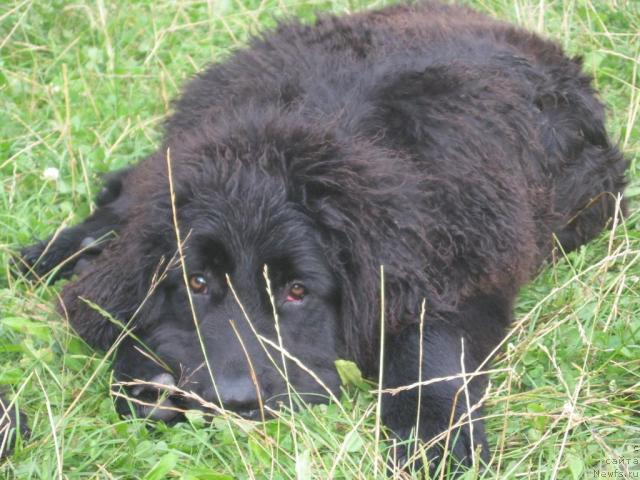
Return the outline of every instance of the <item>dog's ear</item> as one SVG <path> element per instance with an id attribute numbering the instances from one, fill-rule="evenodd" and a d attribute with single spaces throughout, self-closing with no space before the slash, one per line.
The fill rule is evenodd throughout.
<path id="1" fill-rule="evenodd" d="M 125 234 L 116 240 L 76 279 L 65 286 L 62 292 L 60 310 L 63 315 L 67 317 L 74 330 L 92 347 L 107 350 L 122 331 L 122 326 L 131 321 L 134 314 L 139 314 L 140 307 L 150 289 L 151 277 L 146 266 L 141 263 L 146 256 L 139 239 L 134 235 L 129 235 Z M 136 322 L 134 318 L 131 326 Z"/>
<path id="2" fill-rule="evenodd" d="M 340 284 L 341 300 L 340 306 L 346 345 L 352 350 L 348 353 L 363 365 L 372 365 L 379 340 L 381 314 L 381 286 L 384 285 L 385 308 L 384 312 L 385 332 L 390 335 L 398 334 L 407 325 L 419 322 L 421 302 L 427 298 L 431 301 L 435 296 L 431 286 L 425 279 L 426 269 L 421 259 L 416 257 L 408 248 L 408 243 L 401 236 L 411 237 L 411 233 L 402 232 L 399 226 L 384 224 L 386 220 L 373 216 L 368 219 L 377 218 L 382 224 L 374 225 L 359 218 L 346 216 L 343 208 L 326 200 L 317 218 L 323 237 L 325 253 Z M 385 273 L 381 283 L 381 266 Z"/>
<path id="3" fill-rule="evenodd" d="M 348 163 L 335 160 L 335 168 L 296 179 L 299 190 L 297 201 L 301 203 L 320 231 L 322 247 L 335 275 L 340 283 L 341 301 L 341 316 L 343 320 L 345 343 L 351 351 L 347 352 L 362 365 L 372 365 L 380 330 L 380 266 L 384 266 L 385 312 L 385 330 L 390 334 L 396 334 L 409 323 L 419 322 L 420 306 L 423 298 L 432 296 L 430 283 L 426 279 L 426 259 L 417 257 L 416 253 L 424 250 L 411 247 L 418 242 L 425 242 L 427 225 L 410 224 L 403 219 L 413 218 L 408 212 L 419 203 L 412 198 L 418 187 L 409 184 L 406 175 L 387 158 L 374 158 L 390 153 L 374 150 L 366 152 L 355 152 Z M 340 182 L 336 180 L 336 171 L 340 171 Z"/>

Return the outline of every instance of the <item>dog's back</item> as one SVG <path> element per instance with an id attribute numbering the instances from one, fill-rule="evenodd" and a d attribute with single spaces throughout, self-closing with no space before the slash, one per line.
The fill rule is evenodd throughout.
<path id="1" fill-rule="evenodd" d="M 403 166 L 431 195 L 417 194 L 418 222 L 453 204 L 460 210 L 445 215 L 474 223 L 479 219 L 488 224 L 478 231 L 478 241 L 495 237 L 483 254 L 496 271 L 520 272 L 525 281 L 549 254 L 556 234 L 565 250 L 572 250 L 599 233 L 614 212 L 615 194 L 624 188 L 625 160 L 605 134 L 603 109 L 577 59 L 568 59 L 557 45 L 538 36 L 463 8 L 423 2 L 342 17 L 321 16 L 313 26 L 294 22 L 281 24 L 277 31 L 259 38 L 222 64 L 214 65 L 188 84 L 167 125 L 167 143 L 186 132 L 201 129 L 220 122 L 246 124 L 268 110 L 280 119 L 289 116 L 291 123 L 332 131 L 336 138 L 371 143 L 402 155 L 412 166 Z M 454 226 L 438 233 L 439 226 L 432 228 L 432 244 L 450 244 Z M 491 216 L 477 207 L 493 204 L 503 225 L 494 226 Z M 458 257 L 468 259 L 470 254 L 457 243 Z M 478 243 L 472 238 L 466 238 L 472 251 Z M 462 224 L 458 228 L 467 234 L 474 229 Z M 510 274 L 503 281 L 513 282 Z"/>

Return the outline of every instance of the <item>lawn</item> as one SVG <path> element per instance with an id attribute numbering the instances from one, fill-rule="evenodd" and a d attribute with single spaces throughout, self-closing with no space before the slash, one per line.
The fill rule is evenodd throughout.
<path id="1" fill-rule="evenodd" d="M 245 43 L 248 37 L 285 16 L 312 19 L 316 11 L 346 12 L 385 4 L 377 1 L 193 0 L 86 1 L 5 0 L 0 6 L 0 387 L 28 415 L 32 438 L 19 444 L 13 456 L 0 462 L 0 478 L 142 478 L 146 479 L 317 478 L 375 478 L 390 442 L 377 447 L 375 395 L 356 381 L 346 385 L 340 405 L 319 406 L 295 413 L 284 412 L 279 420 L 261 424 L 220 416 L 210 424 L 194 413 L 184 425 L 151 427 L 143 420 L 123 420 L 115 413 L 109 392 L 110 378 L 109 360 L 85 345 L 54 310 L 59 284 L 31 283 L 7 268 L 11 257 L 23 245 L 79 220 L 90 211 L 101 173 L 133 163 L 155 148 L 171 101 L 187 78 Z M 608 108 L 608 128 L 630 160 L 630 216 L 590 245 L 567 256 L 560 255 L 520 295 L 515 326 L 494 366 L 485 412 L 492 450 L 491 467 L 483 472 L 469 471 L 466 478 L 593 479 L 596 471 L 614 478 L 640 478 L 640 32 L 640 2 L 634 0 L 474 0 L 466 2 L 478 9 L 538 31 L 557 40 L 572 54 L 581 54 Z"/>

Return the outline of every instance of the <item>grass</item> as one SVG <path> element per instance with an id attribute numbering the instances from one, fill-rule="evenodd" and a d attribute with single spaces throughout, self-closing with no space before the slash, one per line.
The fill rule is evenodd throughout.
<path id="1" fill-rule="evenodd" d="M 109 365 L 70 331 L 53 309 L 59 285 L 31 284 L 8 270 L 7 262 L 18 247 L 81 219 L 89 211 L 100 173 L 129 164 L 152 151 L 159 138 L 160 124 L 184 80 L 212 61 L 220 60 L 254 33 L 285 15 L 311 19 L 315 10 L 346 12 L 383 3 L 360 1 L 223 0 L 216 2 L 173 0 L 118 2 L 9 0 L 0 6 L 0 385 L 28 416 L 33 433 L 0 468 L 1 478 L 176 478 L 195 479 L 262 478 L 373 478 L 376 467 L 376 396 L 356 380 L 347 386 L 340 405 L 319 406 L 263 424 L 219 417 L 210 425 L 195 413 L 188 423 L 170 428 L 159 424 L 151 430 L 143 420 L 122 420 L 115 414 L 109 394 Z M 640 169 L 640 3 L 632 0 L 469 0 L 476 8 L 540 31 L 558 40 L 571 54 L 582 54 L 609 109 L 609 129 L 630 159 L 631 216 L 611 233 L 547 267 L 521 294 L 517 307 L 517 323 L 494 368 L 504 370 L 492 376 L 485 413 L 493 456 L 491 468 L 483 473 L 468 472 L 466 478 L 594 479 L 594 470 L 640 476 Z M 44 178 L 47 167 L 59 170 L 59 179 Z M 622 457 L 628 460 L 623 466 L 610 461 Z"/>

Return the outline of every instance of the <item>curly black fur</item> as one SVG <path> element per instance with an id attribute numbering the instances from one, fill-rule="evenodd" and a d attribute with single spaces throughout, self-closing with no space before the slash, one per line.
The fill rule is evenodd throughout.
<path id="1" fill-rule="evenodd" d="M 228 273 L 258 333 L 277 343 L 270 299 L 264 294 L 263 265 L 268 266 L 285 349 L 308 365 L 333 392 L 339 387 L 332 363 L 339 357 L 353 359 L 370 376 L 379 369 L 380 265 L 384 265 L 385 326 L 384 387 L 397 387 L 418 381 L 420 341 L 424 350 L 423 379 L 459 374 L 463 340 L 466 372 L 476 370 L 504 336 L 518 289 L 535 274 L 554 248 L 554 234 L 566 252 L 578 247 L 600 232 L 614 213 L 615 197 L 624 189 L 625 160 L 605 133 L 603 109 L 578 59 L 567 58 L 555 43 L 460 7 L 421 2 L 341 17 L 321 16 L 313 26 L 287 21 L 189 82 L 168 121 L 164 141 L 155 154 L 110 179 L 98 209 L 87 221 L 60 234 L 38 264 L 45 242 L 26 251 L 27 262 L 41 273 L 91 240 L 115 229 L 119 237 L 93 250 L 79 277 L 63 288 L 63 309 L 73 327 L 90 345 L 108 349 L 122 331 L 118 323 L 107 319 L 95 304 L 129 327 L 165 364 L 152 363 L 128 338 L 120 344 L 114 368 L 119 377 L 148 380 L 167 371 L 184 388 L 252 417 L 260 397 L 269 405 L 286 397 L 280 354 L 270 347 L 263 348 L 240 310 L 225 279 Z M 463 382 L 456 380 L 423 386 L 418 434 L 426 441 L 435 437 L 467 410 L 464 394 L 454 401 Z M 215 392 L 196 336 L 181 269 L 175 260 L 176 245 L 166 157 L 170 156 L 187 275 L 201 274 L 208 285 L 206 292 L 192 295 L 209 363 L 219 388 Z M 399 438 L 407 438 L 416 425 L 418 389 L 383 397 L 383 421 Z M 467 421 L 449 444 L 456 457 L 469 463 L 473 444 L 486 460 L 488 449 L 481 421 L 474 422 L 473 437 Z M 287 361 L 291 383 L 312 402 L 327 394 L 307 373 Z M 251 382 L 247 361 L 228 319 L 233 319 L 258 375 L 259 389 Z M 484 389 L 484 379 L 477 378 L 469 384 L 470 404 L 478 402 Z M 307 293 L 302 300 L 291 297 L 292 283 L 303 283 Z M 419 337 L 420 306 L 425 299 L 424 338 Z M 72 272 L 73 260 L 63 273 Z"/>

